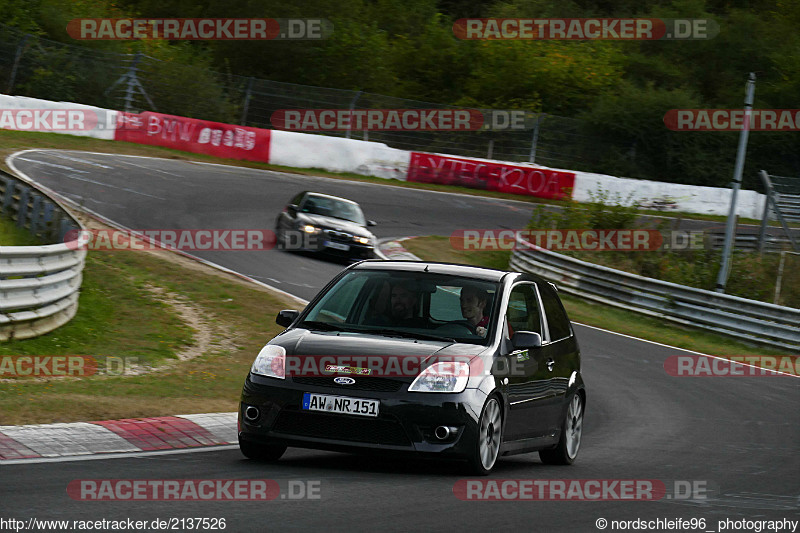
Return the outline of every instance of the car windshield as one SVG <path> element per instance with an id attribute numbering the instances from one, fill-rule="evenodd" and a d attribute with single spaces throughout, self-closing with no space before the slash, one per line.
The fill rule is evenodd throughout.
<path id="1" fill-rule="evenodd" d="M 366 225 L 365 217 L 357 204 L 333 198 L 321 196 L 309 196 L 302 206 L 302 212 L 312 214 L 316 214 L 354 222 L 362 226 Z"/>
<path id="2" fill-rule="evenodd" d="M 356 270 L 346 274 L 306 311 L 300 326 L 313 330 L 361 332 L 392 336 L 486 345 L 493 334 L 497 283 L 457 276 L 419 272 L 402 272 L 378 270 Z"/>

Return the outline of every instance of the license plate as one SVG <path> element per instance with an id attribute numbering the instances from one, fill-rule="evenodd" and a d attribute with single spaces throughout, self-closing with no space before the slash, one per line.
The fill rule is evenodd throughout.
<path id="1" fill-rule="evenodd" d="M 310 393 L 304 393 L 302 406 L 303 410 L 309 410 L 348 414 L 364 416 L 377 417 L 379 410 L 379 400 L 375 400 L 349 397 L 326 395 Z"/>
<path id="2" fill-rule="evenodd" d="M 325 241 L 324 244 L 327 247 L 343 251 L 349 251 L 351 246 L 344 244 L 329 241 Z"/>

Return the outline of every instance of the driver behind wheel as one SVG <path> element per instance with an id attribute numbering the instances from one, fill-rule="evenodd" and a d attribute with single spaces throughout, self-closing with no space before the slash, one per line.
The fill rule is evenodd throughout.
<path id="1" fill-rule="evenodd" d="M 489 317 L 487 313 L 488 304 L 490 299 L 488 292 L 473 286 L 469 285 L 462 288 L 460 294 L 460 302 L 462 315 L 479 336 L 485 336 L 487 332 L 487 328 L 489 321 Z"/>

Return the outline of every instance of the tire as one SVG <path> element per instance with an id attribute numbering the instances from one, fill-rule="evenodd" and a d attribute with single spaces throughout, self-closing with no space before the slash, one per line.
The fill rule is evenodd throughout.
<path id="1" fill-rule="evenodd" d="M 496 397 L 492 396 L 487 401 L 483 408 L 478 425 L 478 434 L 472 455 L 469 459 L 469 469 L 470 473 L 484 476 L 489 474 L 496 463 L 499 453 L 499 449 L 502 438 L 502 412 L 500 403 Z"/>
<path id="2" fill-rule="evenodd" d="M 558 444 L 554 449 L 542 450 L 539 453 L 541 461 L 546 464 L 559 465 L 568 465 L 573 464 L 576 458 L 580 447 L 583 421 L 584 407 L 584 403 L 580 394 L 575 393 L 568 404 L 567 413 L 563 423 L 560 438 Z"/>
<path id="3" fill-rule="evenodd" d="M 277 461 L 285 452 L 288 446 L 280 445 L 271 445 L 259 444 L 242 440 L 240 437 L 239 442 L 240 452 L 249 459 L 264 461 Z"/>

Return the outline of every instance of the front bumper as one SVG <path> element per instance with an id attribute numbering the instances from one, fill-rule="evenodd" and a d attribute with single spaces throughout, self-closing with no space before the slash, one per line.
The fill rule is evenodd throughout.
<path id="1" fill-rule="evenodd" d="M 477 389 L 469 389 L 457 394 L 429 393 L 411 393 L 407 391 L 409 383 L 395 382 L 386 378 L 364 378 L 382 380 L 377 388 L 388 389 L 399 386 L 396 390 L 366 390 L 336 385 L 328 378 L 331 386 L 320 386 L 326 378 L 290 378 L 280 380 L 249 374 L 244 386 L 239 411 L 239 438 L 246 441 L 311 448 L 338 450 L 382 450 L 440 454 L 452 458 L 466 458 L 477 444 L 478 419 L 487 395 Z M 380 400 L 379 416 L 373 417 L 302 410 L 302 399 L 305 392 Z M 458 429 L 446 439 L 439 439 L 433 434 L 437 426 L 448 426 Z M 260 416 L 255 420 L 248 420 L 243 414 L 248 407 L 257 407 Z"/>

